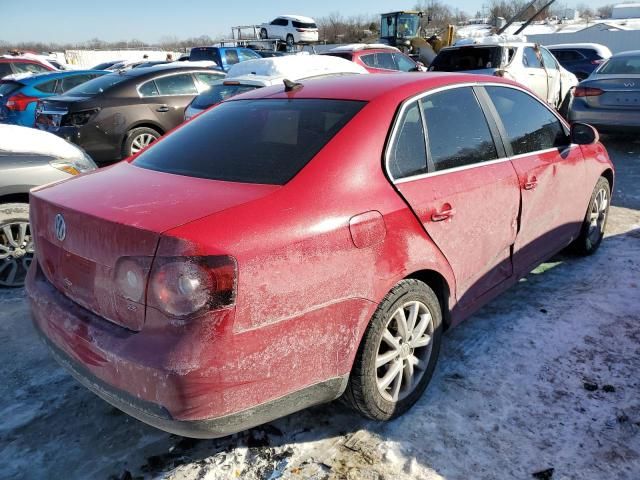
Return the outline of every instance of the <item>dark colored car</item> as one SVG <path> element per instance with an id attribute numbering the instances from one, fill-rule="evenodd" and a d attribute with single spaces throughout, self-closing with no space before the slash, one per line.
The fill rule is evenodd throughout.
<path id="1" fill-rule="evenodd" d="M 249 48 L 237 47 L 195 47 L 190 50 L 189 60 L 193 62 L 196 61 L 213 61 L 226 72 L 234 65 L 243 61 L 262 58 L 259 54 Z"/>
<path id="2" fill-rule="evenodd" d="M 117 161 L 135 154 L 183 121 L 185 108 L 197 94 L 207 90 L 213 82 L 223 77 L 224 73 L 205 68 L 167 65 L 129 70 L 125 72 L 108 74 L 85 83 L 69 91 L 63 96 L 51 97 L 38 103 L 35 123 L 36 127 L 56 134 L 82 147 L 95 161 L 103 163 Z"/>
<path id="3" fill-rule="evenodd" d="M 575 75 L 580 81 L 586 78 L 600 65 L 612 55 L 610 50 L 606 46 L 593 43 L 579 43 L 575 44 L 560 44 L 547 46 L 547 48 L 557 59 L 563 67 Z"/>
<path id="4" fill-rule="evenodd" d="M 109 69 L 115 65 L 118 64 L 125 62 L 122 60 L 115 60 L 113 61 L 109 61 L 101 63 L 91 68 L 93 70 L 105 70 Z"/>
<path id="5" fill-rule="evenodd" d="M 595 126 L 602 131 L 611 133 L 622 132 L 640 131 L 640 50 L 618 53 L 610 58 L 574 89 L 573 96 L 568 111 L 568 119 L 573 122 L 587 122 Z"/>
<path id="6" fill-rule="evenodd" d="M 318 78 L 293 89 L 278 84 L 231 98 L 190 121 L 135 158 L 57 186 L 37 188 L 30 196 L 37 255 L 26 282 L 35 327 L 58 361 L 84 385 L 120 409 L 152 425 L 177 434 L 198 437 L 224 436 L 340 396 L 360 414 L 379 421 L 403 415 L 421 396 L 434 373 L 444 329 L 456 325 L 570 243 L 582 254 L 594 253 L 603 240 L 614 177 L 612 165 L 592 126 L 567 123 L 547 104 L 516 83 L 482 74 L 385 74 Z"/>
<path id="7" fill-rule="evenodd" d="M 32 59 L 8 57 L 0 57 L 0 78 L 13 74 L 32 73 L 43 73 L 53 71 L 55 71 L 55 69 L 44 63 Z"/>

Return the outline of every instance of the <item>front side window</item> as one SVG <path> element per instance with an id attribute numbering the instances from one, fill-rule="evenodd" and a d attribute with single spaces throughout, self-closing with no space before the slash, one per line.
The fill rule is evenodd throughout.
<path id="1" fill-rule="evenodd" d="M 494 105 L 503 124 L 514 155 L 518 155 L 565 146 L 570 142 L 563 126 L 556 116 L 543 104 L 528 94 L 512 88 L 502 87 L 485 87 Z"/>
<path id="2" fill-rule="evenodd" d="M 391 176 L 395 179 L 399 179 L 419 174 L 426 173 L 427 165 L 427 161 L 424 130 L 420 110 L 417 102 L 413 102 L 409 107 L 405 109 L 396 129 L 396 133 L 390 151 L 388 159 L 388 165 Z"/>
<path id="3" fill-rule="evenodd" d="M 409 58 L 399 53 L 394 53 L 393 56 L 399 70 L 405 72 L 412 71 L 416 69 L 416 64 Z"/>
<path id="4" fill-rule="evenodd" d="M 262 57 L 256 53 L 250 50 L 246 49 L 239 49 L 238 52 L 239 62 L 256 59 L 260 59 Z"/>
<path id="5" fill-rule="evenodd" d="M 180 74 L 176 75 L 173 75 L 162 77 L 155 79 L 155 83 L 158 89 L 159 95 L 194 95 L 198 93 L 191 74 Z"/>
<path id="6" fill-rule="evenodd" d="M 366 103 L 357 101 L 309 99 L 261 99 L 228 101 L 199 116 L 146 150 L 133 163 L 140 167 L 163 172 L 224 181 L 281 185 L 289 181 L 355 116 Z M 238 132 L 248 132 L 239 142 Z"/>
<path id="7" fill-rule="evenodd" d="M 393 57 L 391 53 L 377 53 L 376 58 L 377 68 L 392 70 L 397 70 L 397 67 L 394 61 Z"/>
<path id="8" fill-rule="evenodd" d="M 540 59 L 534 48 L 530 47 L 525 47 L 523 53 L 523 63 L 525 67 L 530 68 L 542 68 L 542 64 Z"/>
<path id="9" fill-rule="evenodd" d="M 17 62 L 13 64 L 15 73 L 44 73 L 50 71 L 42 66 L 37 64 L 31 63 Z"/>
<path id="10" fill-rule="evenodd" d="M 477 99 L 471 87 L 462 87 L 447 90 L 424 97 L 421 101 L 427 127 L 428 147 L 434 171 L 438 171 L 479 163 L 497 159 L 498 154 L 487 120 Z"/>
<path id="11" fill-rule="evenodd" d="M 540 50 L 544 64 L 545 68 L 549 70 L 558 70 L 558 67 L 557 62 L 553 55 L 550 52 L 543 48 L 540 48 Z"/>

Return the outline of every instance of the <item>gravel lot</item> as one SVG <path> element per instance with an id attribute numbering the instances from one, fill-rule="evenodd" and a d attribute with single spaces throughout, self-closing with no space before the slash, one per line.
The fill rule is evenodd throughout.
<path id="1" fill-rule="evenodd" d="M 384 425 L 357 418 L 336 402 L 304 411 L 273 423 L 225 439 L 196 441 L 163 433 L 126 416 L 81 387 L 53 361 L 34 333 L 21 289 L 0 292 L 0 478 L 126 479 L 131 478 L 213 479 L 293 479 L 304 478 L 387 479 L 408 478 L 433 479 L 640 479 L 640 214 L 640 141 L 606 138 L 605 142 L 617 168 L 617 181 L 606 240 L 597 254 L 588 259 L 561 255 L 541 267 L 466 322 L 446 334 L 439 365 L 428 392 L 406 416 Z"/>

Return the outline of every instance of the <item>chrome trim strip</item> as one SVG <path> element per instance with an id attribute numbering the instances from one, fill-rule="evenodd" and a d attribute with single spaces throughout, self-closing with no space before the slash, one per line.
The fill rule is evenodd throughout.
<path id="1" fill-rule="evenodd" d="M 559 149 L 554 148 L 531 152 L 524 154 L 477 163 L 413 176 L 400 179 L 395 179 L 391 173 L 389 167 L 389 160 L 390 150 L 395 140 L 398 129 L 398 123 L 408 106 L 414 102 L 430 95 L 444 91 L 457 88 L 493 86 L 511 88 L 523 92 L 536 100 L 548 110 L 554 114 L 564 127 L 568 129 L 567 123 L 556 111 L 552 109 L 542 100 L 535 95 L 525 89 L 518 86 L 504 83 L 494 82 L 467 82 L 453 85 L 448 85 L 432 89 L 415 95 L 404 100 L 401 105 L 400 109 L 396 115 L 392 127 L 392 132 L 385 148 L 384 157 L 384 163 L 386 174 L 393 184 L 397 184 L 447 173 L 499 163 L 505 161 L 510 161 L 525 156 L 550 152 Z M 568 148 L 574 148 L 573 143 Z"/>

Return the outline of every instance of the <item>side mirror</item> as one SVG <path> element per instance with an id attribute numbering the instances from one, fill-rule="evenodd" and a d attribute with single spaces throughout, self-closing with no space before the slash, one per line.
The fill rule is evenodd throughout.
<path id="1" fill-rule="evenodd" d="M 593 126 L 583 123 L 576 122 L 571 125 L 570 137 L 572 143 L 580 145 L 590 145 L 598 142 L 600 138 L 597 130 Z"/>

